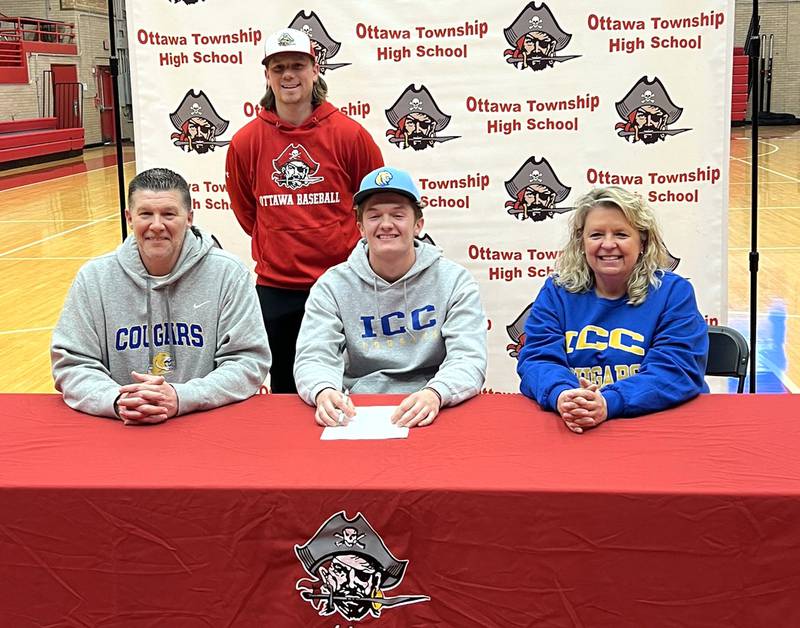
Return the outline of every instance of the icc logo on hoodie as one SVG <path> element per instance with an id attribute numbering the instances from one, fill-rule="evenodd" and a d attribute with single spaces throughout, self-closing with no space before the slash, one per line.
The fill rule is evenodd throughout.
<path id="1" fill-rule="evenodd" d="M 413 331 L 422 331 L 435 327 L 438 321 L 436 317 L 436 309 L 434 305 L 429 304 L 412 310 L 408 318 L 403 311 L 397 311 L 386 314 L 378 318 L 374 316 L 360 316 L 363 327 L 362 339 L 368 339 L 377 338 L 380 332 L 385 338 L 406 333 L 409 329 Z"/>

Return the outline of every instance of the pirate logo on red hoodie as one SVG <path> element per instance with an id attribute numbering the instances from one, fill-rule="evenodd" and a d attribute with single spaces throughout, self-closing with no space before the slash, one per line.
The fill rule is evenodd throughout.
<path id="1" fill-rule="evenodd" d="M 274 169 L 272 176 L 273 181 L 283 187 L 294 190 L 321 182 L 325 177 L 315 176 L 319 170 L 320 164 L 314 160 L 302 144 L 289 144 L 276 159 L 272 161 Z"/>

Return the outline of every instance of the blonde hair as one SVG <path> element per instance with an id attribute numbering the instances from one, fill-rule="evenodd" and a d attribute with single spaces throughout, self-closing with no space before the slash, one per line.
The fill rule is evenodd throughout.
<path id="1" fill-rule="evenodd" d="M 660 275 L 669 268 L 669 256 L 652 209 L 639 194 L 632 193 L 620 187 L 612 186 L 603 188 L 595 188 L 579 199 L 569 222 L 569 240 L 555 263 L 554 282 L 573 293 L 586 292 L 594 286 L 594 274 L 586 260 L 583 241 L 583 230 L 588 213 L 594 208 L 603 206 L 619 209 L 631 225 L 639 232 L 642 243 L 642 253 L 638 259 L 628 280 L 627 287 L 628 304 L 638 305 L 645 301 L 650 286 L 657 289 L 661 284 Z"/>

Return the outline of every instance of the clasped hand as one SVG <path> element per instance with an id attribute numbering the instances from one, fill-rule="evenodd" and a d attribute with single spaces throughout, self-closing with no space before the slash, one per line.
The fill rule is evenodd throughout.
<path id="1" fill-rule="evenodd" d="M 142 374 L 132 371 L 134 382 L 120 387 L 120 396 L 117 401 L 117 413 L 125 425 L 154 424 L 163 422 L 177 414 L 178 408 L 178 400 L 176 390 L 165 381 L 164 377 L 146 374 Z"/>
<path id="2" fill-rule="evenodd" d="M 597 384 L 593 384 L 583 378 L 579 378 L 580 387 L 563 391 L 559 396 L 557 402 L 557 410 L 567 427 L 575 433 L 582 433 L 585 429 L 589 429 L 597 426 L 607 419 L 607 407 L 605 399 L 601 393 Z"/>

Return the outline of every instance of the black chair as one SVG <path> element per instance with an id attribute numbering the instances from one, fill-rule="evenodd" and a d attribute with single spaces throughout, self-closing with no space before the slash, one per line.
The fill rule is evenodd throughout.
<path id="1" fill-rule="evenodd" d="M 734 377 L 738 378 L 737 394 L 743 392 L 749 357 L 749 347 L 743 335 L 735 329 L 724 326 L 709 326 L 708 331 L 709 344 L 706 371 L 706 375 L 715 376 Z"/>

